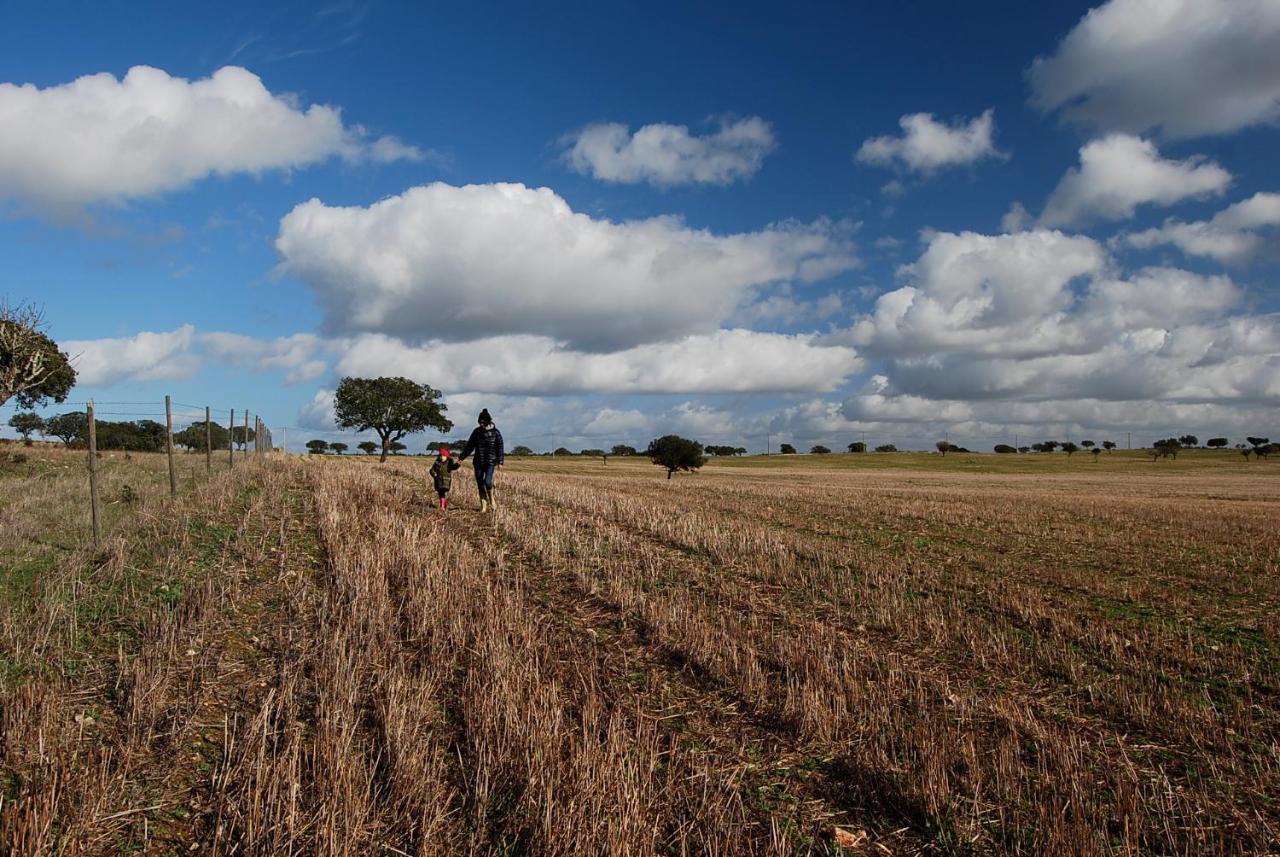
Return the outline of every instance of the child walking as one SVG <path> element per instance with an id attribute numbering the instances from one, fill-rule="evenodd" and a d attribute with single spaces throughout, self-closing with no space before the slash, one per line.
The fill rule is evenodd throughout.
<path id="1" fill-rule="evenodd" d="M 441 510 L 447 510 L 448 504 L 447 496 L 450 489 L 453 471 L 461 467 L 460 463 L 452 459 L 450 449 L 442 446 L 439 451 L 437 456 L 430 469 L 430 474 L 433 480 L 434 487 L 439 497 L 439 505 Z"/>

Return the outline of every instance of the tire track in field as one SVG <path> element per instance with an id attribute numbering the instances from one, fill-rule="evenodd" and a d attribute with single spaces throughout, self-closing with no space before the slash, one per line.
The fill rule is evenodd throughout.
<path id="1" fill-rule="evenodd" d="M 578 569 L 545 556 L 520 537 L 526 527 L 537 525 L 532 519 L 513 518 L 512 493 L 503 488 L 504 507 L 492 519 L 464 510 L 458 530 L 477 552 L 494 558 L 494 574 L 515 573 L 506 581 L 546 623 L 562 634 L 561 648 L 592 664 L 606 679 L 612 705 L 621 710 L 638 709 L 673 741 L 688 747 L 706 746 L 709 768 L 739 772 L 737 789 L 762 835 L 780 821 L 814 852 L 835 852 L 827 837 L 835 824 L 877 831 L 876 841 L 899 854 L 920 853 L 929 847 L 917 809 L 903 814 L 876 810 L 845 795 L 831 761 L 796 739 L 795 731 L 779 724 L 773 713 L 761 713 L 683 650 L 668 644 L 647 620 L 587 587 Z M 450 513 L 450 521 L 459 520 L 457 511 Z"/>

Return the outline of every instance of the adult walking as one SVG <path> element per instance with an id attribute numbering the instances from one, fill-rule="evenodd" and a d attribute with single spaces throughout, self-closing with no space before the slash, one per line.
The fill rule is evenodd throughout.
<path id="1" fill-rule="evenodd" d="M 503 439 L 501 433 L 493 422 L 490 413 L 484 408 L 479 414 L 477 427 L 472 432 L 462 453 L 459 458 L 459 462 L 464 461 L 474 453 L 475 457 L 473 466 L 477 487 L 481 502 L 481 513 L 496 508 L 496 503 L 493 498 L 493 489 L 495 469 L 503 465 L 505 459 Z"/>

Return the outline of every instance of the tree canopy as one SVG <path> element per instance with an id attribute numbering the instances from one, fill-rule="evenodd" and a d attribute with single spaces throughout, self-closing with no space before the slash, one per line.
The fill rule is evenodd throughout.
<path id="1" fill-rule="evenodd" d="M 42 430 L 45 435 L 59 438 L 67 446 L 84 437 L 87 429 L 87 415 L 83 412 L 75 411 L 57 415 L 46 420 L 44 429 Z"/>
<path id="2" fill-rule="evenodd" d="M 378 446 L 375 442 L 366 440 L 357 444 L 357 448 L 363 451 L 366 455 L 371 455 L 378 450 Z"/>
<path id="3" fill-rule="evenodd" d="M 44 430 L 45 425 L 44 420 L 37 414 L 33 412 L 18 412 L 11 416 L 8 423 L 23 439 L 26 444 L 31 445 L 30 435 L 35 432 Z"/>
<path id="4" fill-rule="evenodd" d="M 651 441 L 645 453 L 654 464 L 666 468 L 668 480 L 677 471 L 693 472 L 705 464 L 702 445 L 695 441 L 675 435 L 667 435 Z"/>
<path id="5" fill-rule="evenodd" d="M 617 456 L 633 456 L 639 454 L 637 449 L 631 446 L 625 445 L 614 445 L 611 450 L 611 454 Z"/>
<path id="6" fill-rule="evenodd" d="M 454 424 L 444 416 L 448 406 L 438 402 L 442 392 L 404 377 L 382 377 L 374 379 L 346 377 L 340 381 L 335 394 L 335 413 L 338 426 L 359 431 L 375 431 L 383 444 L 380 461 L 385 461 L 387 454 L 394 451 L 392 445 L 407 435 L 434 428 L 443 433 L 451 430 Z"/>
<path id="7" fill-rule="evenodd" d="M 173 435 L 175 443 L 195 451 L 206 451 L 206 433 L 204 421 L 200 421 Z M 209 423 L 209 438 L 215 450 L 227 449 L 230 442 L 230 434 L 226 428 L 214 422 Z"/>
<path id="8" fill-rule="evenodd" d="M 865 453 L 867 450 L 867 446 L 865 442 L 858 441 L 850 443 L 847 448 L 850 453 Z"/>
<path id="9" fill-rule="evenodd" d="M 796 449 L 792 444 L 786 443 L 781 443 L 779 449 L 780 454 L 796 454 Z"/>
<path id="10" fill-rule="evenodd" d="M 512 449 L 510 453 L 513 456 L 530 456 L 534 454 L 532 449 L 526 445 L 518 445 Z"/>
<path id="11" fill-rule="evenodd" d="M 305 446 L 311 455 L 325 455 L 329 448 L 328 442 L 321 439 L 313 439 L 306 442 Z"/>
<path id="12" fill-rule="evenodd" d="M 329 449 L 341 456 L 349 447 L 349 445 L 343 442 L 338 441 L 329 443 Z"/>
<path id="13" fill-rule="evenodd" d="M 33 306 L 0 304 L 0 407 L 13 398 L 21 408 L 32 408 L 49 400 L 59 403 L 64 401 L 75 383 L 76 375 L 69 358 L 43 331 L 44 324 L 42 311 Z"/>

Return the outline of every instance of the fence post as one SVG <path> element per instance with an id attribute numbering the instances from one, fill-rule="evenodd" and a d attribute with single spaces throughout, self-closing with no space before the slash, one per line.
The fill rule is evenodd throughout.
<path id="1" fill-rule="evenodd" d="M 100 547 L 101 538 L 100 505 L 97 470 L 96 424 L 94 402 L 90 401 L 87 406 L 87 434 L 89 462 L 89 472 L 91 512 L 94 548 Z"/>
<path id="2" fill-rule="evenodd" d="M 169 472 L 170 490 L 171 496 L 176 496 L 177 490 L 177 483 L 175 465 L 172 425 L 172 416 L 171 395 L 165 395 L 166 419 L 166 442 Z"/>
<path id="3" fill-rule="evenodd" d="M 246 408 L 243 419 L 244 437 L 244 452 L 246 459 L 248 455 L 248 448 L 249 440 L 248 436 L 249 426 L 249 414 Z"/>
<path id="4" fill-rule="evenodd" d="M 232 407 L 230 414 L 228 430 L 229 434 L 229 467 L 234 468 L 234 438 L 235 416 L 235 411 Z"/>
<path id="5" fill-rule="evenodd" d="M 211 472 L 212 462 L 212 445 L 211 440 L 212 436 L 211 429 L 211 411 L 210 406 L 206 405 L 205 421 L 206 425 L 206 468 L 207 472 Z"/>

